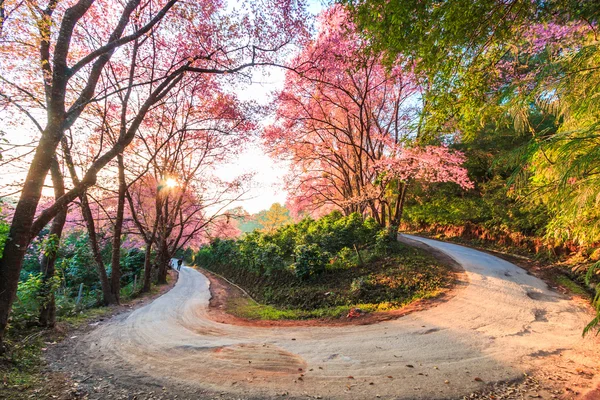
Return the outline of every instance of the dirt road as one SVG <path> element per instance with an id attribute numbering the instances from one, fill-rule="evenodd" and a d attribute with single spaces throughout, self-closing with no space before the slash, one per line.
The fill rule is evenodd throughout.
<path id="1" fill-rule="evenodd" d="M 582 339 L 581 332 L 591 315 L 587 306 L 565 298 L 519 267 L 491 255 L 457 245 L 407 236 L 443 251 L 463 266 L 469 281 L 452 299 L 428 310 L 414 313 L 399 319 L 366 326 L 260 328 L 221 324 L 206 318 L 210 294 L 207 279 L 194 269 L 184 267 L 174 289 L 143 308 L 113 320 L 76 341 L 77 351 L 86 359 L 81 363 L 92 371 L 157 382 L 169 382 L 179 387 L 229 394 L 242 398 L 300 397 L 327 398 L 457 398 L 480 389 L 491 382 L 520 379 L 524 372 L 563 368 L 569 371 L 584 371 L 586 379 L 597 372 L 598 361 L 592 347 L 597 345 L 593 337 Z M 576 372 L 569 372 L 574 380 L 585 379 Z"/>

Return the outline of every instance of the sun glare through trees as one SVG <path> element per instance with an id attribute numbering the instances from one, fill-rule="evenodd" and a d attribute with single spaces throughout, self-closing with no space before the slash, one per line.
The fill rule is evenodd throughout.
<path id="1" fill-rule="evenodd" d="M 600 323 L 600 10 L 596 0 L 332 0 L 181 1 L 177 0 L 0 0 L 0 398 L 98 398 L 99 382 L 110 375 L 106 392 L 124 399 L 135 391 L 153 399 L 145 382 L 155 379 L 165 398 L 198 398 L 199 391 L 231 394 L 232 398 L 310 395 L 316 398 L 596 398 Z M 124 318 L 101 324 L 95 318 L 109 319 L 125 306 L 141 308 Z M 79 363 L 89 382 L 65 366 L 70 356 Z M 72 372 L 74 381 L 52 374 L 57 368 Z M 65 351 L 60 335 L 78 343 Z M 90 332 L 73 334 L 78 327 L 91 324 Z M 190 388 L 173 387 L 182 378 Z"/>

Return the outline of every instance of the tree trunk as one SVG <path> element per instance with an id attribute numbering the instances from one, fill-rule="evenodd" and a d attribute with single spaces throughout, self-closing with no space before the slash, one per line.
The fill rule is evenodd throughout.
<path id="1" fill-rule="evenodd" d="M 144 275 L 142 291 L 144 293 L 149 292 L 151 288 L 151 277 L 152 269 L 151 256 L 152 242 L 146 244 L 145 256 L 144 263 Z"/>
<path id="2" fill-rule="evenodd" d="M 88 232 L 90 248 L 92 251 L 100 281 L 103 295 L 103 302 L 105 305 L 116 304 L 117 300 L 112 293 L 111 286 L 107 275 L 106 270 L 99 246 L 93 216 L 88 202 L 87 194 L 84 193 L 80 198 L 81 200 L 81 208 Z"/>
<path id="3" fill-rule="evenodd" d="M 397 197 L 394 211 L 393 216 L 390 217 L 390 226 L 399 227 L 400 223 L 403 213 L 406 193 L 407 183 L 401 181 L 400 186 L 400 192 Z"/>
<path id="4" fill-rule="evenodd" d="M 11 309 L 17 291 L 23 259 L 27 249 L 32 239 L 32 234 L 31 230 L 44 182 L 50 168 L 54 154 L 62 133 L 59 128 L 61 120 L 59 116 L 48 116 L 51 123 L 43 133 L 38 145 L 23 186 L 20 197 L 14 212 L 8 236 L 0 262 L 0 354 L 3 349 L 3 339 Z"/>
<path id="5" fill-rule="evenodd" d="M 162 240 L 160 245 L 158 249 L 157 259 L 158 267 L 158 277 L 157 284 L 167 284 L 168 267 L 170 259 L 170 255 L 168 251 L 168 247 L 166 241 L 167 240 Z"/>
<path id="6" fill-rule="evenodd" d="M 41 272 L 43 281 L 41 291 L 41 297 L 43 301 L 40 308 L 39 322 L 40 326 L 47 327 L 54 327 L 56 310 L 55 299 L 55 295 L 52 289 L 52 281 L 55 274 L 55 262 L 57 257 L 59 245 L 66 219 L 67 213 L 67 207 L 59 212 L 53 220 L 49 234 L 50 236 L 54 236 L 56 241 L 56 248 L 50 250 L 46 249 L 41 261 Z M 51 174 L 54 190 L 55 200 L 65 194 L 64 180 L 59 167 L 58 161 L 54 158 L 51 168 Z"/>
<path id="7" fill-rule="evenodd" d="M 380 215 L 375 204 L 375 201 L 369 201 L 369 207 L 371 211 L 371 216 L 376 220 L 377 224 L 381 226 L 382 224 L 381 220 Z"/>
<path id="8" fill-rule="evenodd" d="M 396 216 L 396 226 L 399 227 L 403 214 L 405 202 L 406 194 L 408 183 L 403 183 L 401 192 L 399 200 L 400 204 L 399 205 Z"/>
<path id="9" fill-rule="evenodd" d="M 118 167 L 118 179 L 119 183 L 117 211 L 114 226 L 114 233 L 112 242 L 111 269 L 111 290 L 117 305 L 120 301 L 120 286 L 121 272 L 120 261 L 121 239 L 123 221 L 124 217 L 125 195 L 126 188 L 123 157 L 122 153 L 117 155 Z"/>

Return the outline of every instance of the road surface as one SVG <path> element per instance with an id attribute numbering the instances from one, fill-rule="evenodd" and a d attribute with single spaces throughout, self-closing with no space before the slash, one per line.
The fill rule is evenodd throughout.
<path id="1" fill-rule="evenodd" d="M 91 332 L 77 344 L 93 368 L 121 376 L 145 376 L 149 380 L 168 381 L 181 386 L 231 394 L 243 398 L 280 398 L 285 392 L 289 397 L 338 398 L 457 398 L 482 388 L 486 383 L 518 379 L 525 372 L 560 365 L 594 369 L 598 364 L 592 345 L 594 337 L 582 338 L 582 329 L 591 317 L 589 309 L 548 288 L 546 284 L 515 265 L 486 253 L 457 245 L 406 235 L 410 239 L 417 240 L 448 254 L 464 268 L 469 282 L 448 301 L 425 311 L 413 313 L 399 319 L 365 326 L 319 327 L 283 327 L 269 328 L 227 325 L 210 320 L 206 315 L 210 297 L 209 280 L 196 270 L 184 266 L 174 288 L 150 304 L 127 315 L 113 320 Z"/>

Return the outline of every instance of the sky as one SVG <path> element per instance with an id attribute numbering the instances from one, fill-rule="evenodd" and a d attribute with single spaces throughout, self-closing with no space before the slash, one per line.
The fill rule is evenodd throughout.
<path id="1" fill-rule="evenodd" d="M 286 163 L 278 162 L 269 157 L 261 144 L 260 138 L 256 137 L 236 159 L 229 163 L 221 166 L 217 169 L 216 174 L 222 179 L 231 180 L 243 174 L 254 174 L 254 178 L 251 184 L 251 188 L 241 201 L 235 202 L 230 208 L 241 206 L 248 212 L 252 214 L 268 208 L 274 203 L 285 203 L 287 194 L 281 184 L 288 169 Z M 280 91 L 283 87 L 285 72 L 279 68 L 270 68 L 266 70 L 253 70 L 251 84 L 237 86 L 231 90 L 243 101 L 254 101 L 262 105 L 269 103 L 274 92 Z M 267 125 L 269 121 L 262 121 L 261 125 Z"/>
<path id="2" fill-rule="evenodd" d="M 282 185 L 283 179 L 289 169 L 286 163 L 275 161 L 268 156 L 257 138 L 234 162 L 221 166 L 216 173 L 221 179 L 231 179 L 246 173 L 255 173 L 253 185 L 244 200 L 234 203 L 232 207 L 241 206 L 247 211 L 252 214 L 268 208 L 274 203 L 285 203 L 287 194 Z M 244 101 L 254 100 L 260 104 L 267 104 L 271 99 L 272 93 L 279 91 L 283 88 L 285 73 L 283 69 L 277 68 L 269 68 L 266 75 L 255 69 L 252 78 L 252 84 L 238 88 L 234 90 L 240 99 Z M 321 0 L 308 0 L 308 11 L 316 16 L 325 6 Z"/>

